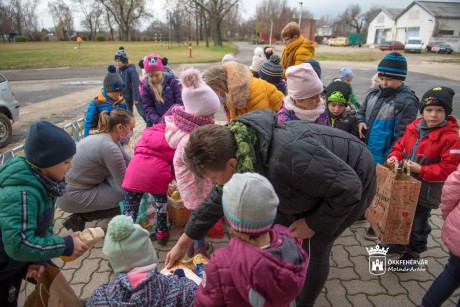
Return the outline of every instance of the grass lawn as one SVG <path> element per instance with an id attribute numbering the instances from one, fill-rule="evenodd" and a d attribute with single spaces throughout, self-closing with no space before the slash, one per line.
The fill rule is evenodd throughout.
<path id="1" fill-rule="evenodd" d="M 212 47 L 206 48 L 203 41 L 198 47 L 193 42 L 192 49 L 192 58 L 189 57 L 189 51 L 188 44 L 176 44 L 168 50 L 168 42 L 159 43 L 151 42 L 83 42 L 81 49 L 75 49 L 77 44 L 73 41 L 66 42 L 33 42 L 0 44 L 0 70 L 17 69 L 68 67 L 97 66 L 102 66 L 110 64 L 114 64 L 114 55 L 120 46 L 124 47 L 128 55 L 130 61 L 136 65 L 147 54 L 155 53 L 168 58 L 170 64 L 175 63 L 192 63 L 221 61 L 222 57 L 227 53 L 234 53 L 238 50 L 235 45 L 225 42 L 223 47 Z"/>

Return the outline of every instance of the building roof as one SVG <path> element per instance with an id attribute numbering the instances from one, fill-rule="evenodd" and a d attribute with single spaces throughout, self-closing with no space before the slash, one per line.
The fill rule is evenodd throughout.
<path id="1" fill-rule="evenodd" d="M 435 17 L 439 18 L 460 19 L 460 2 L 448 2 L 426 1 L 414 1 L 402 12 L 398 16 L 398 17 L 408 10 L 414 5 L 417 4 L 424 9 L 429 13 Z"/>
<path id="2" fill-rule="evenodd" d="M 405 9 L 395 8 L 382 8 L 382 11 L 386 12 L 392 19 L 396 19 L 400 13 L 401 14 L 404 10 Z"/>

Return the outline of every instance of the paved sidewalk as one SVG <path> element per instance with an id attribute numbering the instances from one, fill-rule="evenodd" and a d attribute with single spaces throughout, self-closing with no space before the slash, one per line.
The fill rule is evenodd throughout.
<path id="1" fill-rule="evenodd" d="M 448 259 L 448 251 L 442 242 L 441 237 L 442 220 L 440 214 L 440 210 L 435 210 L 431 218 L 432 231 L 429 238 L 428 251 L 422 254 L 422 258 L 428 261 L 425 271 L 419 272 L 398 273 L 388 272 L 380 276 L 370 275 L 367 247 L 375 247 L 376 243 L 364 239 L 364 234 L 368 226 L 366 222 L 357 223 L 353 225 L 335 242 L 330 260 L 331 266 L 328 280 L 315 306 L 380 306 L 397 307 L 414 306 L 420 303 L 422 296 L 442 270 Z M 58 259 L 53 260 L 60 267 L 79 298 L 88 299 L 95 288 L 99 285 L 110 280 L 114 275 L 109 267 L 107 258 L 102 254 L 102 241 L 81 257 L 73 262 L 65 263 Z M 174 245 L 182 232 L 182 228 L 172 228 L 171 238 L 167 246 L 160 246 L 153 242 L 160 261 L 160 269 L 164 268 L 164 261 L 167 253 Z M 62 221 L 68 214 L 56 208 L 55 217 L 55 232 L 61 235 L 67 235 L 71 232 L 62 227 Z M 229 239 L 229 233 L 226 231 L 224 239 L 218 240 L 208 238 L 211 243 L 211 252 L 227 244 Z M 136 111 L 136 126 L 132 144 L 135 144 L 134 140 L 138 140 L 145 126 Z M 442 306 L 455 306 L 460 294 L 458 289 L 450 300 Z M 99 226 L 106 229 L 109 220 L 104 220 L 94 223 L 87 223 L 87 227 Z M 27 294 L 23 290 L 20 295 L 20 307 Z M 31 292 L 34 288 L 30 283 L 27 287 L 27 292 Z M 220 114 L 215 119 L 222 120 L 224 115 Z M 389 258 L 396 259 L 398 255 L 388 255 Z"/>

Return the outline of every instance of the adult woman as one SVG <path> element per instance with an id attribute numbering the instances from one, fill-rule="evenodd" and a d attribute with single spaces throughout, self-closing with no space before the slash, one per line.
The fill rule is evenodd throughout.
<path id="1" fill-rule="evenodd" d="M 307 60 L 311 59 L 315 53 L 315 47 L 314 42 L 310 41 L 302 36 L 300 32 L 300 28 L 296 22 L 290 22 L 285 26 L 281 32 L 281 36 L 285 47 L 283 51 L 281 60 L 281 64 L 284 70 L 283 77 L 285 80 L 285 73 L 287 68 L 291 66 L 300 64 Z"/>
<path id="2" fill-rule="evenodd" d="M 135 117 L 129 110 L 117 109 L 110 112 L 106 111 L 101 112 L 98 127 L 98 132 L 82 140 L 77 146 L 77 152 L 73 160 L 73 166 L 67 174 L 65 180 L 67 184 L 65 194 L 57 199 L 56 204 L 64 211 L 73 213 L 62 223 L 66 228 L 75 231 L 83 230 L 87 221 L 112 217 L 120 213 L 118 202 L 124 199 L 125 193 L 121 188 L 127 165 L 130 159 L 121 147 L 120 142 L 126 143 L 132 135 L 135 124 Z"/>
<path id="3" fill-rule="evenodd" d="M 219 66 L 206 71 L 203 76 L 204 81 L 212 88 L 219 97 L 224 106 L 228 121 L 230 121 L 241 115 L 255 110 L 268 109 L 278 112 L 281 107 L 284 94 L 278 90 L 275 86 L 261 79 L 253 77 L 252 73 L 245 65 L 235 62 L 226 62 Z"/>
<path id="4" fill-rule="evenodd" d="M 158 54 L 150 54 L 144 58 L 143 67 L 148 76 L 142 80 L 141 87 L 141 98 L 146 115 L 148 127 L 161 122 L 162 117 L 169 109 L 174 104 L 183 105 L 181 96 L 182 86 L 175 76 L 165 71 L 165 66 L 166 62 Z"/>

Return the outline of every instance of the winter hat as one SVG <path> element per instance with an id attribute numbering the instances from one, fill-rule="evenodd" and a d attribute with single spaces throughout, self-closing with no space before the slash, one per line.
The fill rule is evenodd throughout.
<path id="1" fill-rule="evenodd" d="M 397 52 L 392 52 L 384 57 L 380 62 L 377 69 L 379 77 L 385 77 L 398 80 L 405 81 L 407 74 L 407 62 L 404 56 Z"/>
<path id="2" fill-rule="evenodd" d="M 312 97 L 323 92 L 324 88 L 322 83 L 315 71 L 311 65 L 307 63 L 302 63 L 295 66 L 290 66 L 286 71 L 286 75 L 288 87 L 288 93 L 291 98 L 296 99 L 303 99 Z"/>
<path id="3" fill-rule="evenodd" d="M 158 262 L 158 258 L 150 240 L 148 231 L 144 229 L 138 224 L 133 223 L 132 217 L 123 215 L 118 215 L 113 218 L 108 225 L 107 233 L 104 240 L 103 253 L 108 257 L 114 273 L 128 272 L 134 268 L 150 265 Z"/>
<path id="4" fill-rule="evenodd" d="M 116 67 L 113 65 L 109 65 L 108 68 L 108 72 L 103 81 L 103 88 L 106 93 L 109 92 L 122 92 L 123 90 L 123 81 L 121 77 L 116 71 Z"/>
<path id="5" fill-rule="evenodd" d="M 254 54 L 252 62 L 250 67 L 249 68 L 251 71 L 258 72 L 266 59 L 266 57 L 264 51 L 261 47 L 256 47 L 254 51 Z"/>
<path id="6" fill-rule="evenodd" d="M 232 53 L 228 53 L 230 54 L 225 54 L 223 58 L 222 59 L 222 63 L 228 62 L 231 61 L 236 61 L 236 58 L 234 54 Z"/>
<path id="7" fill-rule="evenodd" d="M 34 166 L 40 168 L 46 168 L 51 167 L 63 162 L 76 154 L 76 146 L 75 142 L 65 130 L 47 121 L 36 121 L 29 127 L 29 131 L 24 146 L 25 155 L 28 162 Z"/>
<path id="8" fill-rule="evenodd" d="M 151 54 L 143 58 L 145 59 L 144 60 L 143 65 L 146 72 L 146 73 L 154 71 L 164 71 L 164 66 L 166 65 L 160 55 L 155 54 Z"/>
<path id="9" fill-rule="evenodd" d="M 317 74 L 320 79 L 321 79 L 321 67 L 319 62 L 313 59 L 309 59 L 311 60 L 304 61 L 303 63 L 309 63 L 313 68 Z"/>
<path id="10" fill-rule="evenodd" d="M 339 72 L 341 81 L 343 81 L 348 78 L 351 77 L 353 77 L 353 73 L 351 69 L 347 67 L 340 69 L 340 71 Z"/>
<path id="11" fill-rule="evenodd" d="M 268 61 L 267 59 L 262 66 L 259 71 L 259 76 L 260 78 L 269 82 L 273 84 L 279 83 L 282 79 L 283 67 L 279 64 L 280 62 L 280 57 L 277 55 L 273 54 Z"/>
<path id="12" fill-rule="evenodd" d="M 447 116 L 451 114 L 453 109 L 453 98 L 455 94 L 454 90 L 448 87 L 443 87 L 435 87 L 429 90 L 423 95 L 420 106 L 420 111 L 423 115 L 423 109 L 427 106 L 442 106 L 445 110 Z"/>
<path id="13" fill-rule="evenodd" d="M 348 102 L 352 91 L 351 87 L 348 83 L 341 81 L 333 81 L 327 86 L 326 90 L 327 96 L 326 101 L 327 103 L 332 102 L 340 102 L 346 105 Z"/>
<path id="14" fill-rule="evenodd" d="M 217 113 L 220 108 L 219 96 L 203 81 L 200 71 L 194 68 L 190 68 L 183 71 L 180 76 L 180 81 L 183 87 L 182 92 L 182 100 L 186 112 L 196 116 L 205 116 Z"/>
<path id="15" fill-rule="evenodd" d="M 119 59 L 122 63 L 127 64 L 128 62 L 128 57 L 124 49 L 124 47 L 119 47 L 119 49 L 115 55 L 114 58 L 114 60 L 118 60 Z"/>
<path id="16" fill-rule="evenodd" d="M 222 203 L 225 215 L 231 226 L 235 231 L 250 235 L 258 236 L 268 232 L 272 225 L 275 219 L 279 202 L 278 198 L 271 183 L 264 177 L 256 173 L 235 173 L 232 177 L 223 187 Z"/>
<path id="17" fill-rule="evenodd" d="M 264 53 L 266 57 L 266 59 L 270 59 L 270 57 L 274 54 L 273 49 L 272 47 L 267 46 L 263 48 L 264 52 Z"/>

